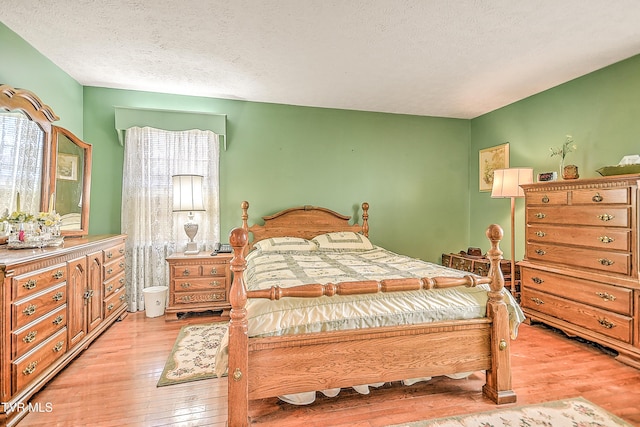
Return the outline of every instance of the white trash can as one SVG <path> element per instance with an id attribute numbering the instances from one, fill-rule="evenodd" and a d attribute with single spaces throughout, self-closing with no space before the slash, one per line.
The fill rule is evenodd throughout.
<path id="1" fill-rule="evenodd" d="M 143 288 L 146 317 L 152 318 L 157 317 L 164 315 L 168 286 L 154 286 L 154 287 Z"/>

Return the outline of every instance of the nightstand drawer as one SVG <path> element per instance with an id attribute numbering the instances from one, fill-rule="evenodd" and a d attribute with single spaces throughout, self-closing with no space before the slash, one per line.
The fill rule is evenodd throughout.
<path id="1" fill-rule="evenodd" d="M 176 293 L 172 295 L 173 301 L 171 301 L 171 304 L 176 304 L 180 305 L 185 304 L 193 304 L 226 301 L 226 294 L 224 290 L 209 292 L 184 292 Z"/>
<path id="2" fill-rule="evenodd" d="M 632 342 L 632 326 L 633 318 L 621 315 L 555 296 L 523 287 L 521 304 L 525 312 L 529 309 L 555 317 L 609 337 L 628 343 Z"/>
<path id="3" fill-rule="evenodd" d="M 216 276 L 218 277 L 206 278 L 181 279 L 177 279 L 174 281 L 175 285 L 175 292 L 196 291 L 204 290 L 221 289 L 223 290 L 226 289 L 226 278 L 223 276 Z"/>

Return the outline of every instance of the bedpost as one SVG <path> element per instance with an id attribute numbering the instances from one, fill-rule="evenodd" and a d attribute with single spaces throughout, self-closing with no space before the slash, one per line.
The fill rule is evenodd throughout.
<path id="1" fill-rule="evenodd" d="M 362 227 L 362 232 L 367 238 L 368 236 L 369 229 L 368 220 L 368 214 L 369 204 L 365 201 L 362 205 L 363 212 L 362 215 L 363 222 Z"/>
<path id="2" fill-rule="evenodd" d="M 486 373 L 486 383 L 483 387 L 483 394 L 498 404 L 511 403 L 516 401 L 516 395 L 512 388 L 511 379 L 509 317 L 503 293 L 504 287 L 504 278 L 500 264 L 503 252 L 499 249 L 499 243 L 505 233 L 499 225 L 493 224 L 488 227 L 486 234 L 491 243 L 491 248 L 487 253 L 490 263 L 491 291 L 488 292 L 487 317 L 492 320 L 493 325 L 491 329 L 491 356 L 492 360 L 491 367 Z"/>
<path id="3" fill-rule="evenodd" d="M 244 283 L 243 274 L 246 267 L 246 261 L 244 257 L 244 249 L 248 242 L 248 232 L 243 228 L 236 228 L 231 231 L 229 238 L 230 245 L 232 246 L 234 255 L 231 261 L 231 268 L 233 275 L 229 298 L 231 306 L 229 327 L 228 384 L 228 426 L 235 427 L 244 427 L 248 425 L 248 324 L 245 306 L 247 299 L 247 291 Z M 246 212 L 245 207 L 243 202 L 243 212 Z"/>
<path id="4" fill-rule="evenodd" d="M 242 214 L 241 219 L 242 217 L 242 228 L 248 232 L 248 212 L 249 204 L 246 200 L 241 203 Z"/>

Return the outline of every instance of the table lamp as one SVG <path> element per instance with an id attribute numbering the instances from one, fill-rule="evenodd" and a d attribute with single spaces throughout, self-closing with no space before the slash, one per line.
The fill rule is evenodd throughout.
<path id="1" fill-rule="evenodd" d="M 185 234 L 190 238 L 185 251 L 185 255 L 199 254 L 198 243 L 193 241 L 198 231 L 198 224 L 194 222 L 194 211 L 205 211 L 203 200 L 203 176 L 197 175 L 172 175 L 173 187 L 173 212 L 188 212 L 188 220 L 184 225 Z"/>

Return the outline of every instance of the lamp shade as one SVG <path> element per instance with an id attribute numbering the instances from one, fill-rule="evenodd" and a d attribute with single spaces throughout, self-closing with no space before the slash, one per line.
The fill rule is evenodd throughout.
<path id="1" fill-rule="evenodd" d="M 520 197 L 524 197 L 524 191 L 519 185 L 533 183 L 533 168 L 508 168 L 506 169 L 498 169 L 494 170 L 493 184 L 492 188 L 491 197 L 494 198 Z"/>
<path id="2" fill-rule="evenodd" d="M 204 211 L 203 192 L 203 176 L 197 175 L 172 175 L 173 185 L 173 212 L 186 211 L 190 212 L 197 211 Z"/>

